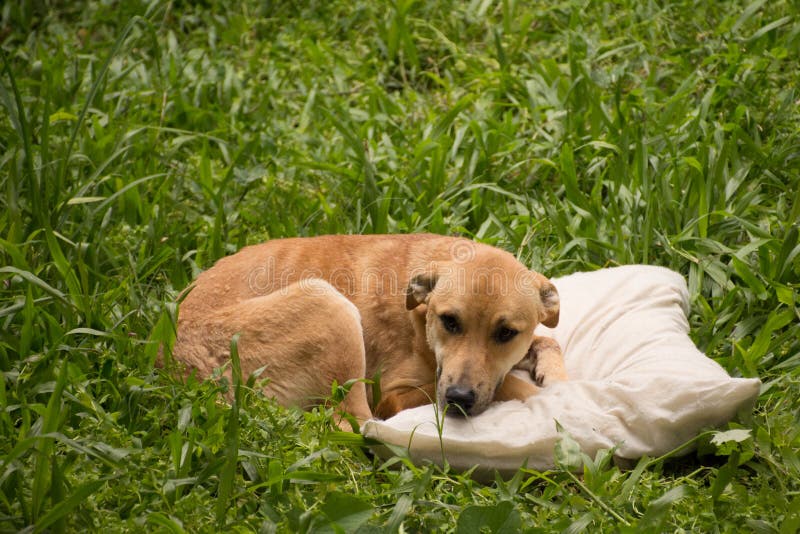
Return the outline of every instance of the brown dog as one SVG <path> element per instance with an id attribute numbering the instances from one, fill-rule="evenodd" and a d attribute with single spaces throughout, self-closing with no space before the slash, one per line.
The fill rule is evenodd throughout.
<path id="1" fill-rule="evenodd" d="M 539 322 L 552 327 L 558 323 L 559 301 L 555 288 L 546 278 L 526 268 L 507 252 L 460 238 L 417 234 L 384 236 L 327 236 L 276 240 L 243 249 L 200 275 L 180 305 L 175 357 L 205 376 L 228 360 L 230 339 L 240 332 L 239 351 L 244 377 L 262 367 L 269 380 L 265 392 L 283 404 L 308 406 L 329 394 L 331 383 L 380 375 L 381 398 L 374 415 L 386 419 L 402 410 L 435 401 L 450 413 L 479 414 L 494 400 L 524 399 L 536 393 L 538 388 L 508 373 L 514 367 L 527 370 L 538 384 L 567 379 L 559 346 L 552 339 L 533 336 Z M 361 422 L 372 416 L 363 382 L 356 382 L 341 407 Z"/>

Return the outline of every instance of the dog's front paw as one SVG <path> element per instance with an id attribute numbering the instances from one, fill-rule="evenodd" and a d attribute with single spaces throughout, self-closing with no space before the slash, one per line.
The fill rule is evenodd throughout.
<path id="1" fill-rule="evenodd" d="M 537 336 L 533 340 L 528 352 L 524 358 L 514 368 L 527 371 L 535 383 L 540 386 L 546 386 L 554 382 L 563 381 L 568 379 L 564 365 L 562 352 L 560 346 L 554 339 L 545 337 Z"/>

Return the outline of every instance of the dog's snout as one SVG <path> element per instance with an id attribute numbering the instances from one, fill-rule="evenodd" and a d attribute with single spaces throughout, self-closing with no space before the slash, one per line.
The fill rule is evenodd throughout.
<path id="1" fill-rule="evenodd" d="M 445 393 L 445 399 L 447 404 L 459 408 L 468 414 L 476 402 L 476 394 L 473 389 L 462 386 L 454 385 L 448 387 Z"/>

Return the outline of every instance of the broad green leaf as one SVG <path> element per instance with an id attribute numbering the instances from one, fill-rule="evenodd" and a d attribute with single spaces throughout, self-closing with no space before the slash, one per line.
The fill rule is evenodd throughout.
<path id="1" fill-rule="evenodd" d="M 511 501 L 502 501 L 494 505 L 484 506 L 469 506 L 464 509 L 459 516 L 455 532 L 459 534 L 467 534 L 483 532 L 489 532 L 493 534 L 517 534 L 522 526 L 519 512 L 515 509 Z"/>
<path id="2" fill-rule="evenodd" d="M 333 492 L 327 496 L 322 507 L 323 512 L 331 523 L 338 527 L 344 532 L 354 532 L 371 517 L 374 511 L 374 507 L 367 499 L 350 494 L 339 492 Z"/>
<path id="3" fill-rule="evenodd" d="M 561 429 L 559 431 L 559 439 L 555 446 L 555 458 L 557 465 L 564 469 L 571 471 L 579 471 L 583 465 L 583 458 L 580 445 L 568 434 Z"/>
<path id="4" fill-rule="evenodd" d="M 717 454 L 724 455 L 729 455 L 735 450 L 741 450 L 742 444 L 752 440 L 752 431 L 749 429 L 729 429 L 731 430 L 715 432 L 709 442 L 717 448 Z"/>

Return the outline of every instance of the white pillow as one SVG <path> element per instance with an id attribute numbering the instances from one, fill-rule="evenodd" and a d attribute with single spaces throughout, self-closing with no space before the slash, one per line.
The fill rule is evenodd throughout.
<path id="1" fill-rule="evenodd" d="M 688 290 L 681 275 L 663 268 L 648 266 L 627 266 L 580 273 L 553 280 L 561 297 L 560 325 L 553 329 L 540 326 L 536 334 L 554 337 L 562 347 L 570 380 L 547 387 L 526 401 L 495 403 L 481 415 L 469 418 L 445 417 L 440 430 L 433 405 L 403 411 L 386 421 L 370 420 L 363 425 L 363 435 L 408 449 L 413 461 L 429 460 L 441 464 L 443 454 L 452 468 L 463 470 L 478 465 L 480 470 L 514 471 L 527 462 L 528 467 L 543 470 L 554 467 L 553 449 L 559 438 L 556 422 L 579 444 L 584 452 L 593 457 L 597 450 L 617 447 L 616 456 L 629 459 L 666 454 L 695 436 L 702 429 L 723 424 L 733 418 L 739 409 L 751 407 L 761 388 L 759 379 L 731 378 L 722 367 L 699 351 L 688 336 Z"/>

